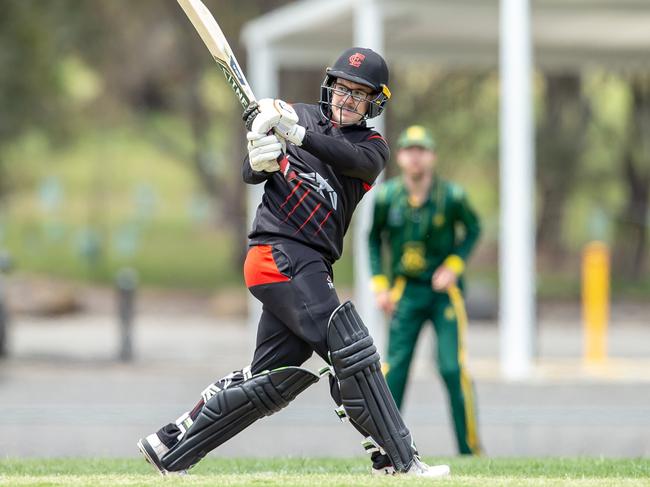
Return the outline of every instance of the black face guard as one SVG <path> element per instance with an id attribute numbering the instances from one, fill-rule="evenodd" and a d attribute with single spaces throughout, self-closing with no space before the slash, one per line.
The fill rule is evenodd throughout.
<path id="1" fill-rule="evenodd" d="M 360 120 L 353 123 L 356 124 L 379 115 L 383 110 L 387 101 L 390 97 L 390 92 L 386 86 L 382 84 L 382 91 L 376 94 L 374 98 L 361 99 L 350 94 L 344 99 L 342 105 L 336 105 L 332 103 L 333 95 L 333 84 L 336 78 L 327 74 L 321 86 L 321 95 L 319 104 L 322 115 L 328 120 L 334 123 L 341 124 L 332 119 L 335 110 L 339 109 L 339 120 L 341 120 L 340 115 L 343 109 L 348 110 L 361 116 Z M 358 111 L 359 107 L 364 101 L 368 103 L 368 107 L 365 114 Z M 344 106 L 351 96 L 357 103 L 352 107 Z M 346 125 L 354 125 L 352 124 L 343 124 Z"/>
<path id="2" fill-rule="evenodd" d="M 339 125 L 352 125 L 350 124 L 343 124 L 339 122 L 342 118 L 342 111 L 345 110 L 356 114 L 360 116 L 360 118 L 355 124 L 365 120 L 368 118 L 368 109 L 364 114 L 358 110 L 361 104 L 369 100 L 352 96 L 352 94 L 347 94 L 343 99 L 341 104 L 335 104 L 332 102 L 333 98 L 333 90 L 332 86 L 321 86 L 321 89 L 327 91 L 326 100 L 324 104 L 321 100 L 321 111 L 326 118 Z M 348 102 L 350 98 L 355 102 L 352 106 L 348 105 Z M 338 117 L 333 116 L 338 109 Z"/>

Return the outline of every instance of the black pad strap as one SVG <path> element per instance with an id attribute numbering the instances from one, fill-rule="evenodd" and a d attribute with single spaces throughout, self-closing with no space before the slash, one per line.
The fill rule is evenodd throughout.
<path id="1" fill-rule="evenodd" d="M 339 379 L 345 379 L 361 371 L 374 363 L 378 362 L 380 358 L 371 336 L 366 336 L 340 350 L 331 352 L 331 358 L 339 363 L 339 370 L 336 371 L 336 374 Z"/>
<path id="2" fill-rule="evenodd" d="M 220 391 L 210 398 L 203 407 L 199 415 L 178 444 L 162 458 L 163 467 L 170 471 L 184 470 L 193 466 L 209 452 L 234 436 L 260 418 L 273 414 L 286 406 L 300 393 L 319 380 L 319 376 L 306 369 L 295 367 L 286 367 L 263 372 L 239 384 Z"/>
<path id="3" fill-rule="evenodd" d="M 368 433 L 388 455 L 397 471 L 407 471 L 413 460 L 415 452 L 410 432 L 403 421 L 381 371 L 379 355 L 368 331 L 351 302 L 347 301 L 336 309 L 331 316 L 328 326 L 328 344 L 330 352 L 330 358 L 339 385 L 342 403 L 350 420 Z"/>

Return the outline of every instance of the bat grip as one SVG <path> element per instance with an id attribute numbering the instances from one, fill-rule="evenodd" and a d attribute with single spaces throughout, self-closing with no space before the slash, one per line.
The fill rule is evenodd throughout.
<path id="1" fill-rule="evenodd" d="M 280 167 L 280 170 L 283 175 L 286 181 L 290 181 L 296 177 L 295 172 L 291 170 L 291 167 L 288 158 L 287 154 L 283 153 L 278 157 L 277 161 Z"/>

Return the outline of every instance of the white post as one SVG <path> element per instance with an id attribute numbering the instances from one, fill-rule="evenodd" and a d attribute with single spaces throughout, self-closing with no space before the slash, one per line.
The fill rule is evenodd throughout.
<path id="1" fill-rule="evenodd" d="M 247 46 L 247 78 L 257 98 L 276 97 L 278 93 L 279 67 L 275 61 L 272 49 L 260 41 L 253 39 Z M 251 229 L 257 207 L 261 201 L 263 192 L 263 184 L 253 186 L 247 184 L 247 228 Z M 248 300 L 248 321 L 251 332 L 255 338 L 257 326 L 262 310 L 262 304 L 249 293 Z"/>
<path id="2" fill-rule="evenodd" d="M 383 316 L 376 306 L 370 287 L 370 279 L 369 258 L 367 238 L 371 223 L 374 190 L 371 190 L 363 199 L 355 212 L 355 219 L 353 239 L 354 257 L 355 305 L 374 339 L 376 345 L 382 356 L 384 355 L 385 331 Z M 383 18 L 380 3 L 375 0 L 360 0 L 355 3 L 355 9 L 354 42 L 356 46 L 370 48 L 383 55 L 384 47 Z M 384 121 L 383 116 L 369 122 L 380 133 L 384 133 Z"/>
<path id="3" fill-rule="evenodd" d="M 501 371 L 504 377 L 511 380 L 524 379 L 530 375 L 534 321 L 535 254 L 533 208 L 535 191 L 534 182 L 534 153 L 531 81 L 532 55 L 529 0 L 501 0 L 500 49 L 500 71 L 501 77 L 500 100 L 500 272 L 500 319 Z"/>

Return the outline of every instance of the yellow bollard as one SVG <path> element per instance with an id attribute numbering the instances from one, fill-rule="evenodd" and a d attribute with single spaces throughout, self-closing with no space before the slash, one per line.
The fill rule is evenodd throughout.
<path id="1" fill-rule="evenodd" d="M 594 241 L 587 244 L 583 250 L 582 269 L 582 299 L 584 346 L 584 361 L 586 365 L 604 364 L 607 358 L 607 331 L 609 316 L 610 261 L 610 254 L 608 245 L 599 241 Z"/>

